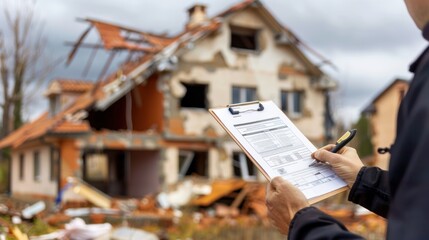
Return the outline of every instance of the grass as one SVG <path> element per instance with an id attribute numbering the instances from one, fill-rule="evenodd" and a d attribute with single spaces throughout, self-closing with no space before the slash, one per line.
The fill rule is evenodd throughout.
<path id="1" fill-rule="evenodd" d="M 198 223 L 188 216 L 184 216 L 177 225 L 177 226 L 168 230 L 168 238 L 171 240 L 186 240 L 190 239 L 195 240 L 211 240 L 215 239 L 230 240 L 234 240 L 238 239 L 243 240 L 263 240 L 265 239 L 270 240 L 285 239 L 285 235 L 282 235 L 268 224 L 250 216 L 233 219 L 226 219 L 212 218 L 208 217 L 203 220 L 203 222 Z"/>

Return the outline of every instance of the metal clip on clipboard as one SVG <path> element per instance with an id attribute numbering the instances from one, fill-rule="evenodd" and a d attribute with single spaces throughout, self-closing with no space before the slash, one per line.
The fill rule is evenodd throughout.
<path id="1" fill-rule="evenodd" d="M 233 115 L 237 115 L 237 114 L 246 112 L 251 111 L 262 111 L 264 110 L 264 106 L 258 101 L 253 101 L 251 102 L 247 102 L 235 104 L 231 104 L 227 105 L 229 112 Z M 257 104 L 258 108 L 252 109 L 254 108 L 250 108 L 242 111 L 232 109 L 235 107 L 245 106 L 250 105 L 254 105 L 252 104 Z"/>

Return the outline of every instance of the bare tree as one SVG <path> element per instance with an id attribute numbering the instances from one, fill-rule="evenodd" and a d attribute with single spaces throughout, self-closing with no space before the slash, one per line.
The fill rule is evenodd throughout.
<path id="1" fill-rule="evenodd" d="M 22 113 L 23 105 L 28 97 L 23 95 L 27 87 L 40 86 L 42 81 L 46 80 L 47 76 L 52 69 L 44 58 L 45 46 L 45 42 L 42 25 L 36 19 L 34 13 L 34 5 L 30 2 L 22 0 L 17 2 L 19 6 L 12 10 L 3 2 L 3 11 L 5 20 L 3 26 L 0 26 L 0 79 L 2 84 L 0 91 L 4 96 L 0 101 L 2 112 L 2 127 L 0 133 L 0 138 L 4 137 L 13 130 L 19 128 L 23 122 Z"/>

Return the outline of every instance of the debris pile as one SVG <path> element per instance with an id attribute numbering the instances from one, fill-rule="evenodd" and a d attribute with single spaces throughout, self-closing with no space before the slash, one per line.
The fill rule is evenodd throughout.
<path id="1" fill-rule="evenodd" d="M 191 178 L 183 181 L 173 186 L 167 191 L 149 195 L 142 198 L 117 199 L 101 194 L 91 186 L 77 180 L 73 181 L 80 184 L 69 187 L 71 191 L 84 193 L 87 202 L 61 202 L 59 206 L 54 207 L 52 203 L 42 201 L 32 202 L 22 202 L 11 199 L 1 201 L 0 208 L 0 240 L 8 236 L 20 240 L 32 239 L 36 240 L 63 239 L 149 239 L 211 239 L 215 236 L 225 239 L 250 239 L 259 238 L 280 239 L 285 238 L 271 227 L 267 217 L 267 210 L 265 204 L 266 183 L 249 182 L 239 179 L 218 180 L 212 181 Z M 384 237 L 385 221 L 368 212 L 346 205 L 340 208 L 335 204 L 331 207 L 324 204 L 319 208 L 340 220 L 352 231 L 368 237 L 379 236 Z M 33 231 L 37 227 L 41 231 Z M 79 185 L 84 184 L 84 188 Z"/>

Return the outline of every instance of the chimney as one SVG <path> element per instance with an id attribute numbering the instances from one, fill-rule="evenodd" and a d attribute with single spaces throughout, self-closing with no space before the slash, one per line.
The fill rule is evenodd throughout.
<path id="1" fill-rule="evenodd" d="M 209 20 L 206 14 L 206 6 L 201 4 L 195 4 L 195 5 L 188 9 L 189 20 L 186 26 L 186 29 L 190 29 L 191 28 L 202 24 L 208 21 Z"/>

